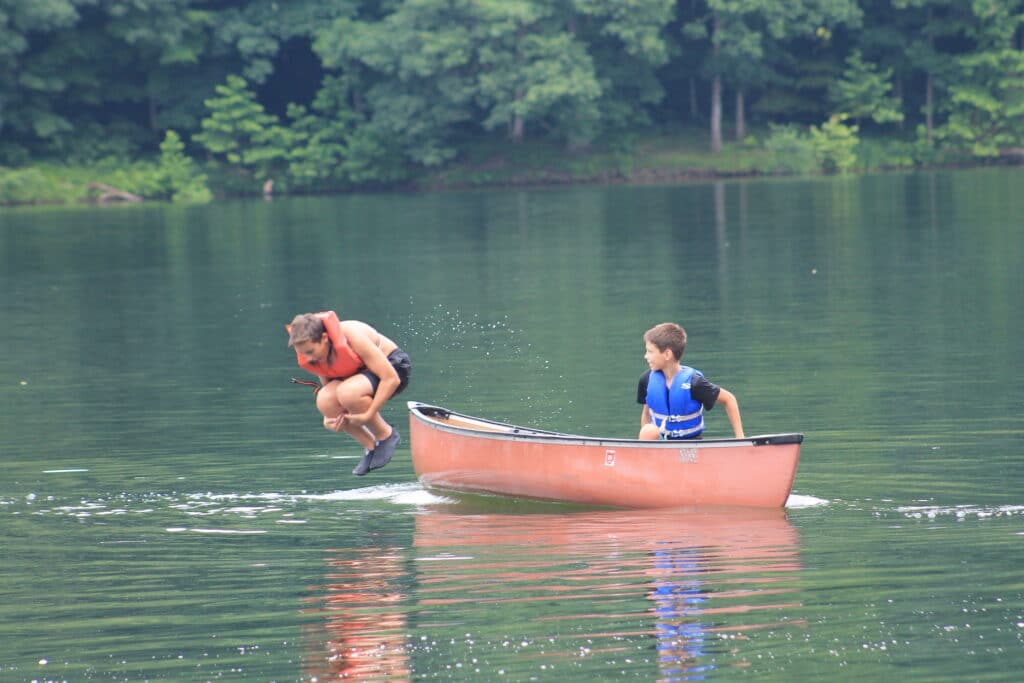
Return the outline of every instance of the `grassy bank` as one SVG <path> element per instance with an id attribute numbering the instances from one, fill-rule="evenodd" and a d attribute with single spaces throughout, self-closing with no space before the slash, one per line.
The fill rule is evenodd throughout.
<path id="1" fill-rule="evenodd" d="M 436 190 L 461 188 L 590 183 L 680 182 L 689 180 L 770 175 L 804 175 L 832 172 L 856 173 L 962 164 L 963 160 L 908 142 L 891 139 L 858 139 L 842 127 L 836 132 L 822 131 L 818 138 L 791 130 L 756 131 L 743 141 L 726 142 L 720 154 L 710 153 L 706 130 L 687 130 L 652 133 L 576 151 L 537 141 L 514 146 L 504 142 L 477 141 L 464 144 L 460 158 L 444 168 L 422 172 L 400 186 L 380 187 L 343 186 L 329 190 L 339 193 L 368 190 Z M 167 197 L 166 167 L 157 157 L 147 160 L 127 161 L 110 159 L 82 166 L 42 162 L 19 168 L 0 168 L 0 205 L 79 204 L 161 199 Z M 193 172 L 205 182 L 215 197 L 258 195 L 264 183 L 235 169 L 213 165 L 195 166 Z M 275 184 L 275 194 L 303 194 L 284 178 Z"/>
<path id="2" fill-rule="evenodd" d="M 41 162 L 18 168 L 0 168 L 0 205 L 66 205 L 123 201 L 138 201 L 161 196 L 162 192 L 158 179 L 157 164 L 153 161 L 128 161 L 109 159 L 92 164 L 64 164 Z"/>
<path id="3" fill-rule="evenodd" d="M 754 144 L 727 143 L 720 154 L 711 155 L 703 135 L 692 131 L 673 134 L 648 135 L 611 147 L 595 147 L 575 152 L 561 147 L 538 142 L 519 145 L 476 145 L 468 148 L 463 158 L 440 171 L 428 174 L 417 180 L 417 187 L 432 189 L 485 186 L 535 185 L 590 182 L 643 182 L 657 180 L 664 181 L 760 175 L 769 173 L 773 165 L 769 153 Z"/>

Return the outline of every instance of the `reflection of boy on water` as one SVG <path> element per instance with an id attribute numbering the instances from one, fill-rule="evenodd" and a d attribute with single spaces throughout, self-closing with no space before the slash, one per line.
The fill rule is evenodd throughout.
<path id="1" fill-rule="evenodd" d="M 360 476 L 389 463 L 400 437 L 399 432 L 386 422 L 380 414 L 380 410 L 388 400 L 402 392 L 408 384 L 411 368 L 409 356 L 398 345 L 366 323 L 354 320 L 340 321 L 333 311 L 297 315 L 286 328 L 289 334 L 289 346 L 295 348 L 298 364 L 310 373 L 318 376 L 322 385 L 316 392 L 316 405 L 323 417 L 323 426 L 330 431 L 348 433 L 366 449 L 362 460 L 352 472 Z"/>
<path id="2" fill-rule="evenodd" d="M 644 333 L 645 351 L 644 357 L 650 368 L 642 376 L 638 385 L 637 400 L 643 407 L 641 415 L 641 428 L 638 438 L 642 440 L 673 439 L 698 439 L 704 428 L 703 413 L 719 403 L 723 405 L 737 439 L 744 436 L 738 401 L 731 392 L 710 382 L 698 370 L 679 364 L 685 350 L 687 338 L 684 328 L 674 323 L 662 323 Z"/>
<path id="3" fill-rule="evenodd" d="M 409 627 L 404 604 L 408 599 L 403 590 L 402 578 L 407 574 L 403 555 L 398 548 L 366 547 L 332 552 L 328 559 L 331 569 L 321 595 L 314 597 L 315 611 L 326 619 L 319 626 L 311 623 L 309 641 L 315 648 L 306 656 L 307 675 L 303 680 L 342 681 L 412 681 L 411 661 L 405 634 Z"/>
<path id="4" fill-rule="evenodd" d="M 701 591 L 700 583 L 693 575 L 699 571 L 698 558 L 692 548 L 653 551 L 655 565 L 663 576 L 653 582 L 653 590 L 650 595 L 655 605 L 657 646 L 659 666 L 663 681 L 693 680 L 697 674 L 715 669 L 713 664 L 699 664 L 698 658 L 706 654 L 704 647 L 706 626 L 693 618 L 701 612 L 701 606 L 707 599 Z"/>

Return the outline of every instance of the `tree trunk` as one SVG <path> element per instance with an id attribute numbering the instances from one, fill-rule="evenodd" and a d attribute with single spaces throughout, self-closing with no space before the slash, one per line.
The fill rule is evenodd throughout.
<path id="1" fill-rule="evenodd" d="M 930 144 L 933 140 L 933 127 L 934 123 L 933 119 L 934 101 L 933 103 L 934 91 L 934 78 L 933 74 L 929 72 L 926 78 L 926 94 L 925 107 L 926 139 Z"/>
<path id="2" fill-rule="evenodd" d="M 735 138 L 737 142 L 742 142 L 746 136 L 745 129 L 745 113 L 744 94 L 742 89 L 738 89 L 736 93 L 735 104 Z"/>
<path id="3" fill-rule="evenodd" d="M 929 144 L 933 143 L 933 129 L 934 121 L 933 117 L 934 107 L 934 77 L 932 72 L 928 71 L 926 77 L 926 94 L 925 105 L 926 139 Z M 934 49 L 934 38 L 930 27 L 932 26 L 932 8 L 928 5 L 927 12 L 927 22 L 926 24 L 929 28 L 927 35 L 928 43 L 930 48 Z"/>
<path id="4" fill-rule="evenodd" d="M 716 75 L 712 81 L 710 122 L 711 140 L 711 149 L 712 153 L 717 153 L 721 152 L 722 146 L 722 128 L 721 77 Z"/>
<path id="5" fill-rule="evenodd" d="M 695 122 L 699 120 L 699 109 L 697 95 L 697 82 L 695 77 L 691 76 L 688 80 L 689 84 L 689 97 L 690 119 L 691 121 Z"/>
<path id="6" fill-rule="evenodd" d="M 513 144 L 521 144 L 524 137 L 525 122 L 521 113 L 515 110 L 512 115 L 512 119 L 509 123 L 509 135 Z M 515 56 L 517 64 L 521 68 L 525 60 L 524 58 L 522 45 L 527 33 L 526 29 L 523 25 L 519 25 L 516 32 L 516 47 Z M 514 92 L 514 101 L 518 104 L 523 98 L 525 94 L 523 88 L 517 87 Z M 574 32 L 574 26 L 569 29 Z"/>
<path id="7" fill-rule="evenodd" d="M 904 90 L 903 79 L 901 78 L 896 78 L 894 85 L 894 94 L 897 100 L 901 103 L 905 101 L 903 90 Z M 903 117 L 897 124 L 900 130 L 904 129 L 906 121 L 906 117 Z"/>
<path id="8" fill-rule="evenodd" d="M 104 204 L 114 201 L 123 201 L 133 203 L 143 201 L 143 198 L 123 190 L 98 182 L 92 182 L 87 185 L 87 190 L 97 203 Z"/>
<path id="9" fill-rule="evenodd" d="M 518 144 L 522 143 L 524 136 L 525 122 L 521 114 L 515 113 L 512 120 L 510 130 L 510 138 L 514 144 Z M 516 91 L 516 101 L 521 100 L 522 96 L 521 91 Z"/>
<path id="10" fill-rule="evenodd" d="M 722 148 L 722 104 L 721 100 L 722 88 L 721 77 L 716 73 L 712 81 L 710 122 L 711 140 L 711 153 L 719 153 Z M 718 25 L 718 18 L 716 15 L 713 19 L 712 29 L 713 63 L 717 64 L 720 47 L 717 41 Z"/>

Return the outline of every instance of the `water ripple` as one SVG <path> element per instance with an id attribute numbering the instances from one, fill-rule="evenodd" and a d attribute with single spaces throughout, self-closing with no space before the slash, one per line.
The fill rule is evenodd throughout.
<path id="1" fill-rule="evenodd" d="M 687 680 L 718 668 L 746 668 L 757 658 L 756 633 L 792 629 L 786 614 L 797 606 L 792 580 L 800 570 L 796 534 L 781 511 L 722 510 L 712 512 L 620 511 L 516 515 L 489 514 L 461 515 L 430 510 L 416 515 L 413 547 L 354 547 L 327 553 L 325 584 L 312 594 L 308 612 L 323 621 L 306 634 L 310 677 L 334 680 L 340 678 L 410 680 L 414 672 L 430 672 L 436 677 L 467 675 L 539 680 L 567 673 L 601 679 L 626 674 L 664 681 Z"/>

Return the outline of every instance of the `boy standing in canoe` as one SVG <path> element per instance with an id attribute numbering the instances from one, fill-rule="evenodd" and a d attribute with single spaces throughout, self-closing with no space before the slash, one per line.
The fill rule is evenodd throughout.
<path id="1" fill-rule="evenodd" d="M 365 448 L 364 456 L 352 473 L 361 476 L 388 463 L 400 438 L 399 432 L 386 422 L 379 412 L 388 400 L 402 392 L 408 384 L 411 371 L 410 357 L 394 342 L 364 322 L 353 320 L 340 321 L 334 311 L 297 315 L 286 328 L 289 334 L 289 346 L 295 349 L 298 365 L 318 377 L 322 386 L 315 393 L 317 408 L 323 416 L 323 427 L 334 432 L 346 432 Z"/>
<path id="2" fill-rule="evenodd" d="M 731 392 L 708 381 L 699 371 L 681 364 L 680 360 L 685 350 L 687 338 L 685 330 L 675 323 L 661 323 L 644 333 L 645 351 L 644 357 L 650 368 L 642 376 L 638 384 L 637 401 L 643 405 L 641 416 L 641 428 L 638 438 L 642 440 L 673 439 L 699 439 L 704 428 L 703 413 L 718 403 L 723 405 L 737 439 L 744 436 L 738 402 Z"/>

